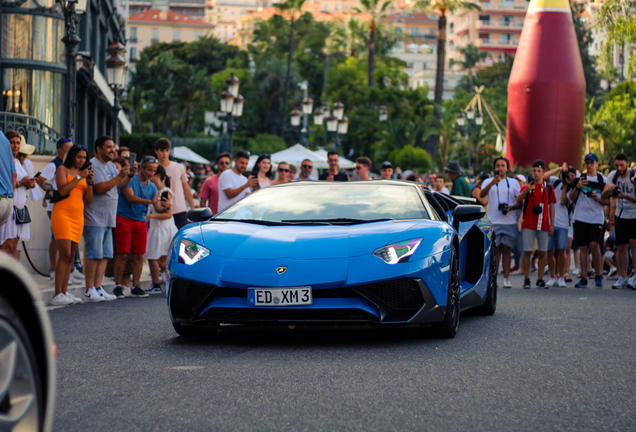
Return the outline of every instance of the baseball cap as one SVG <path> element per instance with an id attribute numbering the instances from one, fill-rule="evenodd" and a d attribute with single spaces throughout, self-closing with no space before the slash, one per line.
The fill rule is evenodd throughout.
<path id="1" fill-rule="evenodd" d="M 394 168 L 393 167 L 391 163 L 392 162 L 386 161 L 385 162 L 384 161 L 380 167 L 380 169 Z"/>
<path id="2" fill-rule="evenodd" d="M 596 154 L 592 153 L 588 153 L 585 157 L 584 160 L 586 160 L 590 159 L 594 161 L 594 162 L 598 162 L 598 158 Z"/>
<path id="3" fill-rule="evenodd" d="M 524 175 L 520 174 L 516 176 L 515 175 L 515 179 L 519 180 L 520 181 L 527 182 L 527 178 Z"/>

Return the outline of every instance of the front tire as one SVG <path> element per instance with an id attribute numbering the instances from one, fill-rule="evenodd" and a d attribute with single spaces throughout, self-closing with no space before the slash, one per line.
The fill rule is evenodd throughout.
<path id="1" fill-rule="evenodd" d="M 40 381 L 35 351 L 30 340 L 22 319 L 12 306 L 0 296 L 0 430 L 26 430 L 39 431 L 43 429 L 44 409 L 46 402 L 45 396 Z"/>
<path id="2" fill-rule="evenodd" d="M 458 332 L 460 313 L 460 279 L 458 258 L 456 249 L 454 246 L 451 251 L 449 282 L 447 293 L 447 301 L 445 317 L 443 321 L 433 324 L 432 329 L 436 336 L 442 338 L 454 338 Z"/>

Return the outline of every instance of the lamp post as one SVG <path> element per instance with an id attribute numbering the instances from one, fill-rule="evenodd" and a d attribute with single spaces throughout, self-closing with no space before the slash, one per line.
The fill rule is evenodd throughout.
<path id="1" fill-rule="evenodd" d="M 473 130 L 472 126 L 473 122 L 478 126 L 481 126 L 483 123 L 483 115 L 479 110 L 476 114 L 472 106 L 469 106 L 465 114 L 461 111 L 457 116 L 457 125 L 462 128 L 466 125 L 467 126 L 468 142 L 468 170 L 470 174 L 472 167 L 472 136 Z"/>
<path id="2" fill-rule="evenodd" d="M 303 139 L 306 147 L 308 145 L 309 135 L 309 130 L 308 119 L 310 114 L 311 116 L 313 109 L 313 101 L 311 98 L 305 97 L 302 102 L 303 121 L 303 128 L 301 131 L 304 135 Z M 307 92 L 305 89 L 305 96 Z"/>
<path id="3" fill-rule="evenodd" d="M 234 121 L 234 117 L 238 117 L 242 116 L 244 103 L 244 98 L 239 93 L 239 88 L 240 80 L 232 73 L 230 77 L 226 81 L 226 90 L 221 95 L 221 111 L 227 114 L 227 130 L 229 134 L 229 153 L 233 156 L 233 134 L 236 128 Z"/>
<path id="4" fill-rule="evenodd" d="M 118 141 L 119 128 L 118 125 L 118 114 L 121 109 L 120 98 L 125 85 L 125 79 L 127 70 L 124 58 L 122 58 L 121 54 L 125 53 L 125 47 L 117 40 L 110 45 L 106 51 L 109 56 L 106 62 L 107 74 L 108 83 L 112 90 L 114 95 L 113 111 L 114 113 L 114 124 L 113 137 L 117 143 Z"/>
<path id="5" fill-rule="evenodd" d="M 81 15 L 86 13 L 87 0 L 56 0 L 62 7 L 65 23 L 65 35 L 62 39 L 66 49 L 67 63 L 66 90 L 67 94 L 66 107 L 66 121 L 65 134 L 67 138 L 73 138 L 75 127 L 76 95 L 76 77 L 77 69 L 75 56 L 77 55 L 75 51 L 81 40 L 78 35 L 78 28 Z"/>
<path id="6" fill-rule="evenodd" d="M 379 121 L 382 122 L 388 120 L 388 111 L 386 106 L 382 105 L 379 108 Z"/>

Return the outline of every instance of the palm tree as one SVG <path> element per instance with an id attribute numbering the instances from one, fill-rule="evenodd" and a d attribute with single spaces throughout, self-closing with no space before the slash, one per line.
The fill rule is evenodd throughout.
<path id="1" fill-rule="evenodd" d="M 437 104 L 434 104 L 434 110 L 439 114 L 433 120 L 433 126 L 436 130 L 440 138 L 441 144 L 439 157 L 442 166 L 446 166 L 447 164 L 453 143 L 456 139 L 457 135 L 457 130 L 455 126 L 457 119 L 457 114 L 448 107 L 443 107 Z M 432 160 L 435 164 L 435 159 Z"/>
<path id="2" fill-rule="evenodd" d="M 474 90 L 473 81 L 473 70 L 478 63 L 486 59 L 489 55 L 487 52 L 481 51 L 474 45 L 471 43 L 463 47 L 457 49 L 464 57 L 464 61 L 458 61 L 454 59 L 450 59 L 449 67 L 452 67 L 456 65 L 460 66 L 461 70 L 468 71 L 469 83 L 469 91 L 471 94 Z"/>
<path id="3" fill-rule="evenodd" d="M 597 18 L 597 24 L 599 28 L 605 32 L 599 55 L 597 58 L 597 63 L 600 69 L 604 71 L 607 76 L 611 70 L 615 47 L 618 47 L 620 51 L 620 79 L 624 81 L 624 52 L 627 44 L 632 44 L 636 42 L 636 20 L 633 18 L 636 13 L 636 1 L 632 0 L 611 0 L 604 3 L 599 10 Z M 636 62 L 632 54 L 628 64 L 628 76 L 630 80 L 633 75 Z"/>
<path id="4" fill-rule="evenodd" d="M 375 47 L 377 23 L 381 19 L 386 15 L 386 11 L 392 2 L 392 0 L 385 0 L 379 8 L 380 0 L 361 0 L 362 10 L 358 8 L 354 9 L 360 13 L 364 12 L 371 14 L 371 19 L 369 23 L 368 43 L 367 47 L 368 51 L 368 87 L 373 87 L 373 74 L 375 67 Z"/>
<path id="5" fill-rule="evenodd" d="M 481 11 L 481 7 L 477 4 L 466 0 L 417 0 L 414 4 L 413 9 L 426 12 L 439 14 L 438 27 L 437 66 L 436 74 L 434 102 L 440 107 L 442 103 L 444 74 L 446 36 L 447 12 L 452 12 L 459 9 L 477 10 Z M 434 161 L 437 154 L 437 147 L 439 140 L 439 135 L 433 135 L 428 143 L 427 150 Z M 434 114 L 436 118 L 440 119 L 440 114 L 436 108 Z"/>
<path id="6" fill-rule="evenodd" d="M 288 103 L 290 83 L 294 43 L 294 26 L 296 15 L 302 13 L 302 7 L 305 1 L 306 0 L 287 0 L 282 3 L 274 4 L 274 7 L 283 12 L 290 12 L 290 29 L 288 41 L 288 51 L 287 68 L 285 80 L 283 112 L 283 126 L 281 129 L 281 137 L 284 141 L 287 121 L 288 117 Z"/>

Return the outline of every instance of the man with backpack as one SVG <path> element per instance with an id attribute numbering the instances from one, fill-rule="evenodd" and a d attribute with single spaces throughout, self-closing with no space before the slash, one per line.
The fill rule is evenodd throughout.
<path id="1" fill-rule="evenodd" d="M 569 193 L 569 199 L 576 204 L 573 212 L 574 230 L 574 239 L 580 248 L 581 278 L 574 288 L 585 288 L 588 284 L 587 277 L 589 265 L 589 255 L 591 251 L 595 272 L 595 280 L 594 285 L 598 288 L 602 288 L 602 258 L 600 250 L 600 242 L 602 241 L 603 229 L 605 218 L 604 205 L 609 205 L 609 200 L 602 199 L 602 193 L 608 180 L 601 174 L 597 172 L 598 158 L 594 153 L 590 153 L 585 156 L 585 165 L 586 171 L 575 181 L 575 185 Z"/>
<path id="2" fill-rule="evenodd" d="M 633 254 L 636 249 L 636 199 L 634 182 L 636 173 L 634 169 L 629 169 L 629 160 L 626 154 L 620 153 L 615 156 L 614 162 L 616 169 L 609 173 L 607 184 L 602 193 L 602 198 L 606 200 L 613 196 L 617 200 L 615 218 L 615 234 L 618 247 L 617 263 L 619 278 L 613 286 L 614 289 L 622 289 L 626 287 L 636 290 L 636 274 L 628 280 L 629 252 L 630 246 L 632 251 L 632 264 L 634 264 Z"/>
<path id="3" fill-rule="evenodd" d="M 555 205 L 556 199 L 552 185 L 544 181 L 545 163 L 537 159 L 532 165 L 532 174 L 533 178 L 521 191 L 517 198 L 517 203 L 523 203 L 523 210 L 522 217 L 519 223 L 522 229 L 524 252 L 523 261 L 524 281 L 523 288 L 528 290 L 531 286 L 529 277 L 530 267 L 530 260 L 534 247 L 535 239 L 537 243 L 537 248 L 539 257 L 537 275 L 536 288 L 547 288 L 543 278 L 546 261 L 546 254 L 548 247 L 549 237 L 554 234 Z"/>

